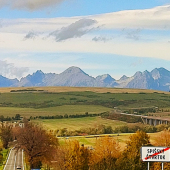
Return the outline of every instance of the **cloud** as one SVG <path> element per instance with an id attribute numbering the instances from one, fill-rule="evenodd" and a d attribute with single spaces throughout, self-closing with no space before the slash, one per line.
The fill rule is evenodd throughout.
<path id="1" fill-rule="evenodd" d="M 28 30 L 33 30 L 36 32 L 45 32 L 48 36 L 50 32 L 52 32 L 54 36 L 55 35 L 60 37 L 61 34 L 62 37 L 64 33 L 69 34 L 67 31 L 71 31 L 70 35 L 74 30 L 70 30 L 73 29 L 79 29 L 78 26 L 81 28 L 80 24 L 83 24 L 89 22 L 91 25 L 94 21 L 95 22 L 95 26 L 101 30 L 116 30 L 120 29 L 120 30 L 125 28 L 131 30 L 143 29 L 158 30 L 170 30 L 170 5 L 166 5 L 168 6 L 164 6 L 156 7 L 151 9 L 137 10 L 132 10 L 116 12 L 97 15 L 87 16 L 86 19 L 82 19 L 82 15 L 81 17 L 73 17 L 51 18 L 46 19 L 48 18 L 20 19 L 4 19 L 0 22 L 2 25 L 1 32 L 16 32 L 16 33 L 20 32 L 28 33 Z M 27 0 L 22 0 L 25 1 Z"/>
<path id="2" fill-rule="evenodd" d="M 35 39 L 37 37 L 35 36 L 39 36 L 37 34 L 32 31 L 31 31 L 27 34 L 26 35 L 24 38 L 24 40 L 31 39 Z"/>
<path id="3" fill-rule="evenodd" d="M 29 71 L 30 70 L 26 67 L 15 67 L 14 64 L 10 63 L 7 63 L 7 61 L 4 61 L 0 60 L 0 69 L 1 67 L 0 71 L 0 75 L 2 75 L 6 77 L 13 78 L 15 77 L 20 78 L 22 77 L 24 73 Z"/>
<path id="4" fill-rule="evenodd" d="M 49 7 L 54 7 L 52 6 L 58 5 L 66 0 L 0 0 L 0 7 L 4 7 L 6 6 L 11 8 L 12 9 L 27 10 L 28 10 L 32 11 L 41 9 Z"/>
<path id="5" fill-rule="evenodd" d="M 110 41 L 114 38 L 112 37 L 98 36 L 97 38 L 97 36 L 93 38 L 92 41 L 98 42 L 102 42 L 100 41 L 105 42 Z"/>
<path id="6" fill-rule="evenodd" d="M 97 23 L 97 21 L 92 19 L 87 19 L 83 18 L 85 19 L 81 19 L 77 21 L 66 27 L 64 27 L 59 30 L 57 30 L 51 33 L 50 36 L 54 36 L 56 41 L 58 42 L 72 38 L 78 38 L 84 35 L 95 28 L 91 27 L 93 25 Z"/>
<path id="7" fill-rule="evenodd" d="M 112 40 L 116 38 L 119 39 L 121 37 L 125 37 L 127 39 L 131 39 L 136 41 L 140 39 L 140 37 L 141 29 L 130 29 L 124 28 L 118 32 L 117 35 L 113 35 L 115 36 L 111 35 L 95 36 L 92 40 L 92 41 L 99 42 L 107 42 Z"/>
<path id="8" fill-rule="evenodd" d="M 123 29 L 123 34 L 125 34 L 125 37 L 128 39 L 136 40 L 136 41 L 140 39 L 140 37 L 141 29 L 137 29 L 133 30 L 135 29 L 130 30 L 126 29 Z"/>
<path id="9" fill-rule="evenodd" d="M 170 5 L 143 10 L 132 10 L 116 12 L 107 14 L 93 15 L 85 17 L 80 16 L 76 17 L 50 18 L 17 19 L 2 19 L 2 27 L 0 30 L 0 47 L 1 53 L 11 51 L 12 53 L 16 51 L 20 53 L 33 52 L 59 52 L 90 53 L 108 53 L 118 55 L 122 55 L 140 57 L 150 57 L 170 60 L 168 55 L 169 49 L 169 45 L 170 23 L 170 10 L 169 10 Z M 23 37 L 30 38 L 34 38 L 34 33 L 38 33 L 39 36 L 34 39 L 34 41 L 23 41 Z M 62 43 L 54 43 L 54 37 L 56 41 Z M 48 38 L 42 40 L 42 38 L 48 36 Z M 131 41 L 131 39 L 136 40 L 141 40 L 139 41 Z M 27 32 L 30 30 L 34 30 L 34 32 Z M 110 37 L 114 39 L 109 41 Z M 100 41 L 100 44 L 95 42 Z M 83 37 L 78 39 L 77 37 Z M 63 41 L 68 40 L 70 41 Z"/>
<path id="10" fill-rule="evenodd" d="M 170 30 L 170 5 L 167 5 L 163 6 L 159 6 L 151 9 L 135 10 L 129 10 L 116 12 L 104 14 L 97 15 L 90 17 L 96 20 L 100 24 L 105 26 L 101 27 L 104 29 L 124 29 L 122 28 L 136 29 L 140 28 L 145 29 L 152 29 L 161 30 L 159 29 L 166 30 Z"/>
<path id="11" fill-rule="evenodd" d="M 141 66 L 143 64 L 143 60 L 142 59 L 138 59 L 137 61 L 130 64 L 130 66 L 135 67 Z"/>

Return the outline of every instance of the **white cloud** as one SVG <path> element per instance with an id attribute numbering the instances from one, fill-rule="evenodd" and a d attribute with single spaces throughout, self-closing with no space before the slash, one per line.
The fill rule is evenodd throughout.
<path id="1" fill-rule="evenodd" d="M 22 10 L 24 9 L 32 11 L 37 10 L 44 8 L 55 6 L 65 1 L 66 0 L 0 0 L 0 7 L 8 6 L 9 7 L 13 9 L 18 9 Z"/>
<path id="2" fill-rule="evenodd" d="M 143 57 L 152 57 L 165 59 L 170 60 L 169 55 L 168 50 L 169 52 L 170 45 L 168 42 L 168 40 L 164 42 L 160 41 L 150 42 L 128 41 L 121 40 L 115 39 L 106 43 L 102 42 L 98 42 L 98 43 L 91 41 L 91 36 L 88 37 L 86 34 L 84 38 L 78 39 L 73 39 L 70 41 L 65 41 L 61 43 L 59 42 L 54 42 L 53 39 L 47 38 L 49 39 L 44 40 L 39 37 L 38 36 L 35 40 L 29 39 L 27 41 L 23 41 L 24 34 L 19 36 L 16 34 L 0 34 L 0 38 L 5 39 L 5 43 L 1 42 L 0 43 L 0 49 L 6 50 L 7 51 L 29 52 L 82 52 L 80 53 L 85 52 L 106 53 L 124 55 L 130 56 Z"/>
<path id="3" fill-rule="evenodd" d="M 0 51 L 16 51 L 25 53 L 30 52 L 64 52 L 99 53 L 106 53 L 139 57 L 150 57 L 170 60 L 169 55 L 170 44 L 168 42 L 170 39 L 167 35 L 157 33 L 153 35 L 151 31 L 149 35 L 143 35 L 151 38 L 150 42 L 140 38 L 143 31 L 149 29 L 154 31 L 159 29 L 163 30 L 170 31 L 170 5 L 163 6 L 145 10 L 135 10 L 123 11 L 107 14 L 83 17 L 62 18 L 40 19 L 24 19 L 2 20 L 2 27 L 0 30 Z M 114 37 L 113 32 L 119 30 L 119 34 L 124 28 L 123 35 Z M 57 42 L 55 42 L 51 36 L 45 39 L 52 31 Z M 22 41 L 26 35 L 30 38 L 26 41 Z M 94 32 L 88 32 L 93 28 L 99 28 L 92 31 Z M 39 36 L 34 39 L 30 39 L 35 37 L 37 32 Z M 91 41 L 95 36 L 97 41 Z M 70 41 L 62 41 L 68 39 Z M 78 39 L 75 37 L 82 37 Z"/>
<path id="4" fill-rule="evenodd" d="M 90 17 L 96 20 L 102 25 L 103 25 L 103 29 L 120 29 L 124 28 L 135 29 L 170 29 L 170 5 L 165 5 L 167 6 L 161 6 L 150 9 L 138 10 L 130 10 L 117 12 L 92 16 Z"/>
<path id="5" fill-rule="evenodd" d="M 58 29 L 61 29 L 62 27 L 66 27 L 75 22 L 78 20 L 82 19 L 82 17 L 74 17 L 72 18 L 53 18 L 45 19 L 47 18 L 27 19 L 2 19 L 0 23 L 1 27 L 0 32 L 5 33 L 9 33 L 26 34 L 29 32 L 35 32 L 48 35 L 49 33 L 53 32 Z"/>
<path id="6" fill-rule="evenodd" d="M 24 73 L 29 71 L 28 67 L 16 67 L 13 63 L 9 63 L 6 61 L 4 61 L 0 60 L 0 69 L 1 67 L 0 71 L 0 75 L 2 75 L 6 77 L 13 78 L 17 78 L 15 77 L 20 78 L 22 77 Z"/>
<path id="7" fill-rule="evenodd" d="M 1 23 L 2 27 L 0 31 L 2 32 L 27 33 L 32 30 L 36 32 L 46 33 L 48 34 L 52 32 L 55 32 L 55 30 L 59 30 L 61 33 L 65 31 L 65 32 L 70 28 L 79 24 L 78 20 L 82 21 L 86 19 L 87 20 L 92 20 L 96 21 L 95 26 L 99 26 L 100 30 L 111 29 L 147 29 L 160 30 L 158 29 L 166 30 L 164 29 L 170 30 L 170 5 L 166 5 L 168 6 L 164 6 L 156 7 L 151 9 L 139 10 L 133 10 L 116 12 L 105 14 L 96 15 L 83 17 L 74 17 L 68 18 L 64 17 L 60 18 L 42 19 L 44 18 L 38 19 L 12 19 L 14 20 L 7 19 L 1 20 Z"/>

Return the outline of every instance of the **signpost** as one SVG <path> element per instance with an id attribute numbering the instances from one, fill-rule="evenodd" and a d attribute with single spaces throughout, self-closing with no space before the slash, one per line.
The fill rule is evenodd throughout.
<path id="1" fill-rule="evenodd" d="M 145 147 L 141 147 L 141 160 L 144 161 L 148 162 L 148 170 L 149 170 L 149 162 L 162 162 L 162 170 L 163 170 L 163 162 L 170 162 L 170 147 L 161 147 L 147 146 L 143 146 Z"/>

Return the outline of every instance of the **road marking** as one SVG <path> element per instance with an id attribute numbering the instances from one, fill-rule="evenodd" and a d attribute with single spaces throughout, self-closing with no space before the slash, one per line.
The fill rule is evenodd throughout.
<path id="1" fill-rule="evenodd" d="M 15 147 L 13 147 L 10 151 L 10 152 L 7 159 L 5 166 L 3 170 L 5 170 L 6 167 L 10 156 L 11 152 Z"/>
<path id="2" fill-rule="evenodd" d="M 23 148 L 22 151 L 22 162 L 23 170 L 24 170 L 24 166 L 23 157 Z"/>
<path id="3" fill-rule="evenodd" d="M 15 170 L 16 160 L 17 153 L 15 153 L 15 157 L 14 164 L 14 170 Z"/>

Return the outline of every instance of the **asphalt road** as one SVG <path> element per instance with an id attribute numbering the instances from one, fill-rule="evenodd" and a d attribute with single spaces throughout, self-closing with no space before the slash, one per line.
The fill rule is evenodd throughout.
<path id="1" fill-rule="evenodd" d="M 21 149 L 12 148 L 9 155 L 8 159 L 5 166 L 3 170 L 18 170 L 17 167 L 17 166 L 21 166 L 22 168 L 20 169 L 24 170 L 23 167 L 23 153 Z"/>

